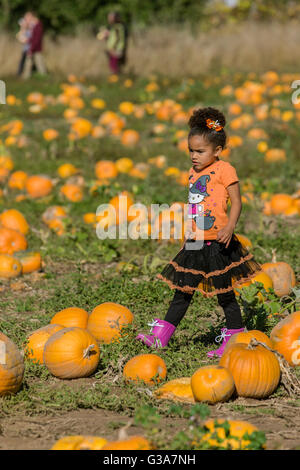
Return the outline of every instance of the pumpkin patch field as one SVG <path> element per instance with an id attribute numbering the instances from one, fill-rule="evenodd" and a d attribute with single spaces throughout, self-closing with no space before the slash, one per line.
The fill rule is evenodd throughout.
<path id="1" fill-rule="evenodd" d="M 292 82 L 299 77 L 291 73 L 235 74 L 225 70 L 218 76 L 176 79 L 155 75 L 144 78 L 114 75 L 94 81 L 72 75 L 65 78 L 34 78 L 27 83 L 13 79 L 7 80 L 7 102 L 0 111 L 0 449 L 300 449 L 300 155 L 299 151 L 300 105 L 292 102 Z M 175 223 L 182 220 L 182 209 L 188 197 L 188 171 L 191 165 L 187 144 L 188 120 L 194 108 L 213 105 L 225 112 L 228 141 L 221 158 L 233 164 L 239 174 L 243 208 L 236 232 L 241 242 L 262 266 L 262 270 L 250 283 L 234 287 L 247 330 L 231 338 L 221 359 L 207 359 L 207 352 L 216 346 L 215 340 L 224 324 L 224 318 L 215 298 L 205 298 L 197 293 L 167 348 L 155 350 L 136 340 L 137 333 L 148 331 L 154 317 L 163 319 L 175 292 L 155 277 L 178 252 L 183 242 L 183 231 L 176 237 Z M 143 209 L 138 225 L 140 237 L 128 236 L 125 216 L 130 224 L 136 219 L 129 207 L 139 203 Z M 117 210 L 117 217 L 105 216 L 98 209 L 103 204 L 109 204 Z M 163 223 L 169 216 L 171 229 L 168 239 L 163 236 Z M 151 209 L 153 204 L 162 205 L 160 214 L 154 219 Z M 104 239 L 98 235 L 109 228 L 114 236 Z M 157 236 L 150 238 L 154 226 L 158 227 Z"/>

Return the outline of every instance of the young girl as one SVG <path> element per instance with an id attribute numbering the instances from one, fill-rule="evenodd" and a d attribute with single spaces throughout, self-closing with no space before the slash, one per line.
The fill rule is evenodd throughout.
<path id="1" fill-rule="evenodd" d="M 183 246 L 173 260 L 169 262 L 157 277 L 167 283 L 171 289 L 175 289 L 175 293 L 164 320 L 156 319 L 150 324 L 150 335 L 140 334 L 136 338 L 151 347 L 158 348 L 165 347 L 187 310 L 195 291 L 199 291 L 206 297 L 217 296 L 218 302 L 225 312 L 226 328 L 222 328 L 221 335 L 216 338 L 216 343 L 223 341 L 219 349 L 208 352 L 208 357 L 222 356 L 226 343 L 233 334 L 244 331 L 240 308 L 234 293 L 233 284 L 237 286 L 253 278 L 261 268 L 250 253 L 240 243 L 234 232 L 242 208 L 238 176 L 232 165 L 219 159 L 220 155 L 226 144 L 225 121 L 224 115 L 216 109 L 210 107 L 194 111 L 189 121 L 190 132 L 187 138 L 192 166 L 189 171 L 189 225 Z M 231 202 L 230 215 L 226 216 L 228 196 Z"/>

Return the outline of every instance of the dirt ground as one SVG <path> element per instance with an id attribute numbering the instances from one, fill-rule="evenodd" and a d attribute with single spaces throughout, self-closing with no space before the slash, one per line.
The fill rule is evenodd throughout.
<path id="1" fill-rule="evenodd" d="M 0 449 L 5 450 L 46 450 L 51 448 L 56 440 L 66 435 L 76 435 L 81 434 L 102 436 L 110 440 L 118 438 L 119 429 L 127 424 L 130 419 L 126 416 L 113 412 L 101 409 L 78 410 L 64 413 L 60 415 L 46 416 L 42 415 L 33 417 L 19 413 L 15 416 L 5 417 L 0 420 Z M 267 439 L 267 449 L 282 450 L 300 449 L 300 414 L 297 407 L 289 404 L 289 400 L 279 399 L 268 400 L 268 403 L 256 400 L 239 398 L 233 402 L 235 407 L 240 405 L 244 411 L 232 411 L 227 403 L 211 406 L 211 418 L 220 417 L 249 421 L 265 432 Z M 168 432 L 174 433 L 174 429 L 183 430 L 188 424 L 187 419 L 177 418 L 162 418 L 160 427 Z M 128 436 L 139 434 L 144 434 L 144 430 L 138 426 L 131 425 L 127 430 Z"/>

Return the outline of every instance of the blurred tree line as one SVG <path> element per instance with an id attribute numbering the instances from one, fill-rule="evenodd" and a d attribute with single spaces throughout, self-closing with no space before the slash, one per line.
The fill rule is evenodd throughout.
<path id="1" fill-rule="evenodd" d="M 124 20 L 129 24 L 133 23 L 139 26 L 161 23 L 190 23 L 194 26 L 200 24 L 205 28 L 228 22 L 242 21 L 249 18 L 260 20 L 275 18 L 282 20 L 300 16 L 300 0 L 119 0 L 118 2 L 110 0 L 0 0 L 0 23 L 3 28 L 10 29 L 14 31 L 18 28 L 18 21 L 28 9 L 33 9 L 38 13 L 42 20 L 46 29 L 54 33 L 73 33 L 78 31 L 78 25 L 96 31 L 101 25 L 106 24 L 107 13 L 111 10 L 119 10 Z"/>

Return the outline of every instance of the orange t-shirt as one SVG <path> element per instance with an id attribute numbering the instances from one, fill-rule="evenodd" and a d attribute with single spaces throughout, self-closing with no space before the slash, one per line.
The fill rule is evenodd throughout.
<path id="1" fill-rule="evenodd" d="M 199 240 L 212 240 L 217 238 L 217 233 L 228 224 L 227 207 L 227 203 L 229 196 L 228 192 L 226 188 L 231 184 L 239 181 L 235 168 L 230 163 L 220 160 L 218 160 L 197 173 L 192 166 L 189 171 L 189 180 L 188 217 L 193 220 L 193 230 L 195 233 L 195 238 Z"/>

